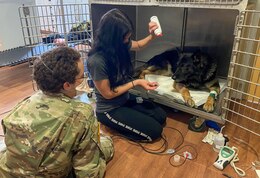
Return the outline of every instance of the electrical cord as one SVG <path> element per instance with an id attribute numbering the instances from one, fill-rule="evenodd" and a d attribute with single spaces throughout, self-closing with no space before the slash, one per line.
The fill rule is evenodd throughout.
<path id="1" fill-rule="evenodd" d="M 172 155 L 170 156 L 169 161 L 170 165 L 174 167 L 178 167 L 182 165 L 186 162 L 187 159 L 191 160 L 195 160 L 196 159 L 198 154 L 196 148 L 194 146 L 190 145 L 185 145 L 183 146 L 178 149 L 176 149 L 176 152 Z M 189 147 L 194 150 L 194 154 L 189 153 L 192 155 L 194 155 L 194 157 L 189 158 L 187 154 L 185 156 L 180 154 L 179 154 L 183 148 L 186 148 L 184 147 Z M 172 159 L 175 155 L 179 155 L 179 156 L 184 158 L 184 160 L 179 164 L 175 165 L 172 161 Z"/>
<path id="2" fill-rule="evenodd" d="M 184 142 L 184 137 L 180 131 L 179 130 L 172 127 L 164 127 L 167 129 L 171 129 L 178 132 L 180 134 L 181 138 L 181 142 L 174 148 L 175 152 L 169 157 L 169 162 L 171 166 L 175 167 L 179 167 L 185 163 L 188 157 L 186 156 L 184 157 L 184 155 L 178 153 L 182 150 L 182 149 L 186 147 L 190 147 L 194 150 L 195 154 L 192 154 L 196 156 L 192 158 L 189 160 L 193 160 L 197 158 L 197 154 L 198 154 L 196 150 L 196 148 L 191 145 L 185 145 L 181 147 L 180 147 Z M 184 160 L 179 164 L 176 165 L 176 163 L 174 164 L 172 160 L 172 159 L 175 155 L 179 155 L 179 156 L 184 158 Z"/>
<path id="3" fill-rule="evenodd" d="M 260 160 L 258 152 L 256 151 L 254 147 L 253 147 L 243 140 L 235 137 L 231 137 L 233 138 L 237 141 L 247 146 L 253 151 L 257 158 L 256 160 L 252 162 L 252 166 L 251 164 L 246 170 L 245 168 L 245 172 L 251 168 L 256 169 L 260 168 Z"/>
<path id="4" fill-rule="evenodd" d="M 175 150 L 179 148 L 183 143 L 184 142 L 184 138 L 182 134 L 179 130 L 172 127 L 163 127 L 166 129 L 171 129 L 178 132 L 179 133 L 181 137 L 181 141 L 177 146 L 172 148 L 173 149 L 167 149 L 168 147 L 168 142 L 165 135 L 162 135 L 161 138 L 162 140 L 163 138 L 164 142 L 161 147 L 155 150 L 152 150 L 144 146 L 140 143 L 140 141 L 133 140 L 132 138 L 128 138 L 125 136 L 121 136 L 124 138 L 126 138 L 138 144 L 144 151 L 149 153 L 152 154 L 156 154 L 165 155 L 174 154 Z M 164 149 L 162 150 L 161 149 L 164 147 Z M 160 149 L 161 151 L 159 151 Z"/>
<path id="5" fill-rule="evenodd" d="M 246 145 L 247 146 L 252 150 L 253 150 L 253 151 L 257 157 L 257 162 L 260 162 L 260 158 L 258 153 L 253 147 L 243 140 L 235 137 L 233 137 L 235 140 Z"/>
<path id="6" fill-rule="evenodd" d="M 152 154 L 169 154 L 164 152 L 166 151 L 168 147 L 168 143 L 164 134 L 163 136 L 162 134 L 161 139 L 163 139 L 163 143 L 161 147 L 157 149 L 151 149 L 144 146 L 140 143 L 139 144 L 142 149 L 146 152 Z"/>
<path id="7" fill-rule="evenodd" d="M 163 141 L 163 143 L 159 148 L 155 149 L 151 149 L 146 147 L 141 143 L 149 143 L 146 141 L 142 141 L 133 139 L 123 135 L 115 135 L 111 136 L 113 140 L 116 138 L 121 138 L 125 139 L 131 144 L 137 145 L 141 147 L 144 151 L 151 154 L 162 155 L 171 155 L 170 159 L 169 157 L 169 162 L 172 166 L 177 167 L 172 163 L 171 159 L 172 159 L 174 155 L 178 154 L 183 148 L 187 147 L 191 147 L 194 151 L 193 158 L 184 157 L 183 155 L 178 155 L 185 158 L 185 160 L 179 165 L 177 166 L 180 166 L 185 163 L 185 162 L 187 158 L 191 160 L 193 160 L 197 158 L 197 154 L 196 148 L 191 145 L 185 145 L 181 147 L 180 147 L 184 142 L 184 138 L 182 134 L 179 130 L 172 127 L 164 127 L 164 129 L 170 129 L 176 131 L 180 134 L 181 138 L 181 142 L 176 146 L 172 148 L 166 149 L 170 146 L 168 146 L 168 142 L 166 137 L 163 133 L 161 137 L 161 138 Z"/>
<path id="8" fill-rule="evenodd" d="M 161 138 L 163 141 L 163 143 L 159 148 L 155 149 L 151 149 L 146 147 L 141 144 L 146 143 L 151 143 L 145 140 L 136 140 L 128 137 L 124 135 L 120 135 L 120 134 L 118 135 L 114 135 L 110 137 L 114 140 L 115 137 L 122 139 L 128 140 L 127 141 L 131 144 L 133 144 L 139 146 L 146 152 L 152 154 L 166 154 L 165 151 L 167 150 L 168 144 L 167 140 L 166 139 L 165 135 L 162 135 Z"/>
<path id="9" fill-rule="evenodd" d="M 180 134 L 181 138 L 181 143 L 180 141 L 179 145 L 178 145 L 173 149 L 176 150 L 183 144 L 184 140 L 184 138 L 182 134 L 178 129 L 171 127 L 164 127 L 167 129 L 171 129 L 178 132 Z"/>
<path id="10" fill-rule="evenodd" d="M 238 162 L 239 161 L 238 154 L 239 151 L 238 148 L 234 147 L 232 147 L 236 152 L 234 158 L 232 159 L 230 163 L 231 167 L 233 167 L 233 168 L 238 175 L 242 177 L 246 175 L 245 171 L 242 169 L 235 166 L 235 162 Z"/>

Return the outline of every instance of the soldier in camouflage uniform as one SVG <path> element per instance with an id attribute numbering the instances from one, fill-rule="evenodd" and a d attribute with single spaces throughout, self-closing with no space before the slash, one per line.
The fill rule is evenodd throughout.
<path id="1" fill-rule="evenodd" d="M 113 147 L 112 140 L 107 136 L 100 136 L 99 124 L 90 105 L 81 102 L 72 98 L 76 95 L 76 87 L 83 81 L 84 73 L 83 63 L 80 59 L 80 54 L 73 49 L 66 47 L 59 47 L 42 55 L 34 66 L 34 79 L 41 90 L 18 104 L 3 120 L 3 125 L 5 136 L 6 150 L 0 154 L 0 178 L 7 178 L 51 177 L 55 178 L 66 177 L 70 174 L 74 177 L 84 178 L 91 177 L 103 177 L 105 172 L 106 164 L 113 156 Z"/>

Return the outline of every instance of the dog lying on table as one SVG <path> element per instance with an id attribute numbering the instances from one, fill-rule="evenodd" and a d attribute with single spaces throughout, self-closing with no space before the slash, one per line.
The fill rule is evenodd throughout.
<path id="1" fill-rule="evenodd" d="M 192 55 L 182 54 L 176 49 L 172 49 L 164 52 L 151 58 L 147 63 L 136 72 L 135 76 L 137 76 L 144 79 L 146 74 L 154 74 L 158 75 L 171 76 L 174 81 L 173 88 L 181 94 L 186 104 L 191 107 L 195 107 L 195 103 L 190 95 L 189 88 L 200 89 L 206 88 L 209 89 L 210 93 L 205 104 L 203 105 L 203 109 L 208 112 L 214 112 L 215 101 L 220 92 L 220 86 L 218 81 L 216 77 L 217 67 L 216 61 L 207 54 L 200 51 L 195 51 Z"/>

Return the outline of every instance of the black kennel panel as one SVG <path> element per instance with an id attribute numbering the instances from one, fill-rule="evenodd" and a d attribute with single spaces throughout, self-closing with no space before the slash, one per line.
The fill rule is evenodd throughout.
<path id="1" fill-rule="evenodd" d="M 222 9 L 214 9 L 192 8 L 164 7 L 158 7 L 142 6 L 137 8 L 137 13 L 142 13 L 136 20 L 138 29 L 136 32 L 137 40 L 147 35 L 147 26 L 150 16 L 157 15 L 160 20 L 161 25 L 163 29 L 163 37 L 160 38 L 153 41 L 153 43 L 143 50 L 137 53 L 136 59 L 137 61 L 136 65 L 139 65 L 138 61 L 142 62 L 146 61 L 155 55 L 173 47 L 177 47 L 181 48 L 183 52 L 192 52 L 198 48 L 205 52 L 209 53 L 213 57 L 217 59 L 220 70 L 218 70 L 218 75 L 225 78 L 227 75 L 234 37 L 235 20 L 238 14 L 238 10 Z"/>
<path id="2" fill-rule="evenodd" d="M 141 89 L 136 88 L 130 92 L 152 100 L 161 104 L 207 119 L 222 123 L 229 121 L 226 109 L 231 98 L 240 99 L 230 92 L 230 86 L 244 86 L 240 80 L 239 84 L 229 77 L 234 74 L 232 67 L 234 65 L 231 60 L 236 52 L 233 49 L 238 46 L 236 36 L 242 28 L 248 28 L 241 25 L 238 29 L 236 24 L 241 23 L 241 14 L 246 8 L 248 4 L 248 0 L 166 0 L 126 0 L 92 0 L 90 3 L 92 17 L 93 31 L 95 31 L 96 26 L 101 16 L 107 11 L 113 8 L 119 8 L 129 15 L 134 25 L 135 30 L 134 39 L 140 39 L 144 37 L 148 34 L 148 24 L 150 17 L 154 15 L 158 16 L 163 32 L 163 36 L 151 42 L 151 44 L 144 49 L 133 54 L 133 61 L 136 67 L 141 66 L 152 57 L 176 46 L 184 52 L 193 52 L 196 48 L 208 53 L 217 60 L 218 64 L 217 76 L 225 83 L 224 91 L 220 95 L 218 99 L 216 108 L 213 113 L 208 113 L 202 110 L 201 107 L 195 108 L 188 107 L 178 100 L 156 92 L 147 92 Z M 249 70 L 234 71 L 240 74 Z M 259 104 L 259 97 L 253 97 Z M 243 45 L 246 51 L 247 46 L 246 41 Z M 256 27 L 255 30 L 259 29 L 259 23 Z M 257 50 L 250 53 L 257 53 Z M 259 124 L 259 119 L 255 122 Z M 253 84 L 258 83 L 253 81 Z M 247 92 L 245 88 L 245 93 Z"/>

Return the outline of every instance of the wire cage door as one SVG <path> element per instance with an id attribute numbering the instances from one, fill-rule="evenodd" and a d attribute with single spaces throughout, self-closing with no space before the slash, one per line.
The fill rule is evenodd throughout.
<path id="1" fill-rule="evenodd" d="M 235 31 L 236 35 L 234 43 L 232 57 L 229 70 L 228 79 L 227 95 L 224 99 L 224 104 L 222 118 L 227 121 L 243 129 L 259 136 L 260 136 L 260 42 L 260 11 L 247 10 L 240 13 L 237 19 L 237 23 Z"/>
<path id="2" fill-rule="evenodd" d="M 80 52 L 83 60 L 85 62 L 87 58 L 87 54 L 91 47 L 92 30 L 90 17 L 89 4 L 54 4 L 50 5 L 25 6 L 19 7 L 19 13 L 21 25 L 25 46 L 31 49 L 31 53 L 28 53 L 29 66 L 32 67 L 33 66 L 33 62 L 38 56 L 47 51 L 53 48 L 61 46 L 68 46 L 74 48 Z M 86 72 L 86 66 L 85 69 Z"/>
<path id="3" fill-rule="evenodd" d="M 66 4 L 62 5 L 50 5 L 28 6 L 24 6 L 19 8 L 19 13 L 25 46 L 32 47 L 37 47 L 32 51 L 33 55 L 38 55 L 47 50 L 54 47 L 61 45 L 66 45 L 77 48 L 79 44 L 86 44 L 90 43 L 91 39 L 91 28 L 89 8 L 89 4 Z"/>

